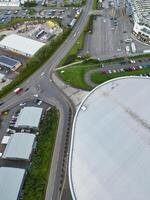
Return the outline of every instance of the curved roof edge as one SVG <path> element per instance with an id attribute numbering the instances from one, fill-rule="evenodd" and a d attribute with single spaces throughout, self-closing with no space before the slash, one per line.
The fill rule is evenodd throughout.
<path id="1" fill-rule="evenodd" d="M 81 109 L 84 104 L 84 103 L 88 97 L 98 89 L 103 86 L 111 82 L 122 79 L 150 79 L 149 77 L 132 76 L 123 76 L 125 77 L 120 77 L 109 80 L 101 84 L 96 87 L 91 91 L 89 93 L 82 101 L 79 106 L 77 110 L 73 121 L 72 132 L 70 147 L 69 158 L 68 168 L 69 184 L 71 195 L 73 200 L 77 200 L 77 199 L 74 189 L 72 177 L 72 158 L 74 143 L 74 134 L 75 130 L 76 120 Z"/>

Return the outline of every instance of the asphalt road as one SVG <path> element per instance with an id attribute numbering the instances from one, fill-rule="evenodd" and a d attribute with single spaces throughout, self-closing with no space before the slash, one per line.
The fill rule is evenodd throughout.
<path id="1" fill-rule="evenodd" d="M 22 84 L 19 86 L 25 89 L 28 88 L 30 89 L 26 92 L 20 95 L 16 95 L 12 92 L 2 100 L 5 102 L 0 108 L 0 111 L 10 108 L 26 99 L 33 99 L 35 94 L 38 94 L 39 98 L 40 98 L 46 102 L 56 106 L 59 110 L 60 114 L 60 118 L 57 137 L 56 140 L 52 162 L 48 183 L 45 200 L 55 200 L 59 199 L 59 184 L 63 154 L 64 150 L 65 134 L 67 126 L 66 124 L 68 120 L 69 116 L 69 108 L 73 109 L 72 110 L 72 119 L 74 112 L 74 107 L 71 101 L 67 98 L 63 92 L 59 90 L 55 84 L 52 79 L 52 75 L 54 72 L 56 67 L 61 60 L 69 51 L 83 30 L 86 23 L 87 23 L 88 17 L 87 17 L 92 7 L 92 0 L 87 0 L 87 3 L 83 10 L 82 14 L 71 33 L 66 40 L 48 61 L 36 72 L 30 77 Z"/>

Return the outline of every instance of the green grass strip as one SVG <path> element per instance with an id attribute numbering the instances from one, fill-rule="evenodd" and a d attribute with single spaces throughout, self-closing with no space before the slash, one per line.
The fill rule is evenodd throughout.
<path id="1" fill-rule="evenodd" d="M 33 155 L 32 164 L 29 170 L 28 171 L 23 189 L 23 200 L 44 200 L 48 181 L 50 167 L 53 154 L 53 150 L 54 148 L 58 125 L 59 116 L 58 111 L 53 106 L 46 114 L 41 122 L 39 130 L 39 135 L 37 138 L 37 144 L 36 149 Z"/>

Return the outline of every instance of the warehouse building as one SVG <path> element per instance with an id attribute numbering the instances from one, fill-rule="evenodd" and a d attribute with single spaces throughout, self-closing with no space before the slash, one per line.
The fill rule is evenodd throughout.
<path id="1" fill-rule="evenodd" d="M 22 63 L 17 60 L 4 55 L 1 55 L 0 58 L 0 65 L 3 67 L 5 67 L 9 69 L 10 70 L 14 71 L 18 69 L 21 65 L 21 64 Z"/>
<path id="2" fill-rule="evenodd" d="M 37 137 L 33 134 L 25 133 L 14 133 L 16 134 L 12 134 L 10 137 L 4 152 L 2 158 L 6 159 L 15 160 L 24 160 L 29 161 L 31 157 L 31 156 L 35 141 L 35 137 Z"/>
<path id="3" fill-rule="evenodd" d="M 27 38 L 19 35 L 13 34 L 8 36 L 7 36 L 3 39 L 0 41 L 0 46 L 1 48 L 9 50 L 19 54 L 21 54 L 28 57 L 32 57 L 39 49 L 45 45 L 45 43 L 44 43 Z"/>
<path id="4" fill-rule="evenodd" d="M 73 124 L 69 162 L 69 182 L 73 200 L 145 200 L 150 200 L 150 117 L 150 108 L 149 104 L 150 94 L 150 78 L 138 77 L 125 77 L 123 78 L 117 78 L 100 85 L 88 94 L 79 107 L 75 116 Z"/>
<path id="5" fill-rule="evenodd" d="M 0 167 L 0 199 L 3 200 L 17 200 L 19 199 L 19 195 L 22 188 L 23 183 L 25 174 L 25 170 L 23 169 L 7 167 Z"/>
<path id="6" fill-rule="evenodd" d="M 15 126 L 17 128 L 25 128 L 38 129 L 42 113 L 42 110 L 44 109 L 37 107 L 23 107 L 25 108 L 21 109 L 20 113 L 17 119 Z"/>

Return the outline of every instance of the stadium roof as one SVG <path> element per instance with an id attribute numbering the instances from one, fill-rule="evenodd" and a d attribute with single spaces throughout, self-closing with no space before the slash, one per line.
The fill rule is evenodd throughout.
<path id="1" fill-rule="evenodd" d="M 29 56 L 33 56 L 41 47 L 45 45 L 44 43 L 37 41 L 27 38 L 17 35 L 13 34 L 8 36 L 7 36 L 2 40 L 0 42 L 0 47 L 9 49 L 10 50 L 15 51 L 24 55 Z"/>
<path id="2" fill-rule="evenodd" d="M 73 200 L 134 200 L 149 200 L 150 198 L 150 117 L 150 108 L 149 104 L 150 98 L 150 78 L 134 77 L 128 77 L 126 78 L 122 78 L 114 79 L 99 86 L 92 91 L 84 100 L 77 111 L 73 125 L 73 131 L 71 143 L 71 150 L 69 160 L 69 182 Z"/>
<path id="3" fill-rule="evenodd" d="M 23 169 L 16 168 L 4 167 L 0 167 L 0 199 L 3 200 L 17 200 L 18 198 L 19 192 L 22 186 L 23 179 L 25 174 L 25 170 Z"/>
<path id="4" fill-rule="evenodd" d="M 2 157 L 6 159 L 19 159 L 30 160 L 30 156 L 32 152 L 33 147 L 35 139 L 35 135 L 34 134 L 22 133 L 16 133 L 12 135 L 11 136 L 7 145 L 5 149 L 4 153 Z"/>
<path id="5" fill-rule="evenodd" d="M 37 107 L 25 107 L 22 109 L 21 110 L 16 122 L 15 127 L 25 127 L 34 128 L 38 128 L 42 113 L 42 110 L 44 109 Z"/>
<path id="6" fill-rule="evenodd" d="M 14 67 L 18 64 L 20 64 L 20 62 L 16 60 L 6 56 L 2 55 L 0 57 L 0 65 L 10 68 L 10 69 Z"/>

